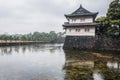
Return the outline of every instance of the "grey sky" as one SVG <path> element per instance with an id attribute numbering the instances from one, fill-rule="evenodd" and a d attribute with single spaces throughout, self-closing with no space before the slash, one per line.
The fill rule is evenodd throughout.
<path id="1" fill-rule="evenodd" d="M 4 33 L 6 32 L 11 34 L 18 33 L 27 33 L 36 31 L 43 32 L 48 32 L 52 30 L 59 32 L 61 31 L 63 32 L 62 24 L 66 21 L 64 14 L 68 14 L 74 11 L 78 8 L 80 4 L 82 4 L 84 8 L 85 8 L 92 12 L 99 12 L 99 15 L 97 16 L 103 16 L 105 15 L 111 1 L 114 1 L 112 0 L 0 0 L 0 33 Z"/>

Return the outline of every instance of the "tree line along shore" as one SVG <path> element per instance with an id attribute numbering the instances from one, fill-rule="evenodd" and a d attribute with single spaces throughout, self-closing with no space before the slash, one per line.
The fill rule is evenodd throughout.
<path id="1" fill-rule="evenodd" d="M 32 43 L 33 42 L 63 42 L 64 38 L 63 35 L 65 34 L 61 32 L 56 33 L 55 31 L 50 31 L 49 33 L 41 32 L 37 32 L 25 34 L 11 34 L 13 35 L 7 34 L 1 34 L 0 37 L 0 43 L 17 43 L 28 42 Z"/>

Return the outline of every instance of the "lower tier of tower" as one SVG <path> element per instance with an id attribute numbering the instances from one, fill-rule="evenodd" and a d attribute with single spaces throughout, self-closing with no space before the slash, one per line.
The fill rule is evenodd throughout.
<path id="1" fill-rule="evenodd" d="M 66 34 L 64 35 L 69 36 L 95 36 L 95 26 L 90 26 L 88 27 L 75 27 L 65 28 L 65 32 Z"/>

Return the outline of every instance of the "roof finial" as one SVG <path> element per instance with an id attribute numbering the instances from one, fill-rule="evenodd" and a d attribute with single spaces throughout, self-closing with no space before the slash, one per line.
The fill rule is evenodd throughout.
<path id="1" fill-rule="evenodd" d="M 80 7 L 82 7 L 82 4 L 80 4 Z"/>

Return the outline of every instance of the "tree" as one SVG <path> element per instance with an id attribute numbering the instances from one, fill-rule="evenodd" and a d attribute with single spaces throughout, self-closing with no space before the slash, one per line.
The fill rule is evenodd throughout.
<path id="1" fill-rule="evenodd" d="M 57 39 L 57 33 L 56 35 L 55 31 L 50 31 L 49 36 L 50 41 Z"/>
<path id="2" fill-rule="evenodd" d="M 97 28 L 97 34 L 99 35 L 103 35 L 115 37 L 120 37 L 120 0 L 115 0 L 111 2 L 109 6 L 108 12 L 106 13 L 106 17 L 100 17 L 96 19 L 96 23 L 97 22 L 101 23 L 100 27 Z"/>
<path id="3" fill-rule="evenodd" d="M 109 8 L 107 13 L 107 17 L 111 20 L 119 20 L 120 18 L 120 1 L 119 0 L 115 0 L 110 3 Z"/>
<path id="4" fill-rule="evenodd" d="M 33 34 L 33 38 L 35 41 L 39 41 L 40 35 L 40 33 L 38 32 L 34 32 Z"/>
<path id="5" fill-rule="evenodd" d="M 110 28 L 110 22 L 108 18 L 106 17 L 100 17 L 96 19 L 96 22 L 100 23 L 100 25 L 101 26 L 97 27 L 97 33 L 95 34 L 100 35 L 107 35 L 107 30 L 109 26 Z"/>
<path id="6" fill-rule="evenodd" d="M 118 31 L 119 35 L 120 38 L 120 0 L 115 0 L 111 2 L 109 6 L 108 12 L 107 13 L 107 17 L 110 21 L 112 28 L 113 26 L 117 28 L 115 29 L 119 29 L 115 31 Z"/>
<path id="7" fill-rule="evenodd" d="M 59 40 L 64 38 L 62 36 L 65 34 L 60 32 L 58 33 L 57 33 L 54 31 L 50 31 L 49 33 L 41 32 L 35 32 L 32 34 L 33 33 L 23 34 L 18 34 L 10 35 L 6 34 L 0 35 L 0 40 L 4 40 L 5 41 L 9 40 L 12 41 L 12 40 L 19 41 L 17 40 L 26 41 L 39 41 L 50 42 L 54 42 L 52 41 L 56 42 L 56 40 Z"/>
<path id="8" fill-rule="evenodd" d="M 1 40 L 5 40 L 5 41 L 9 40 L 9 35 L 4 34 L 2 35 L 1 36 Z"/>

